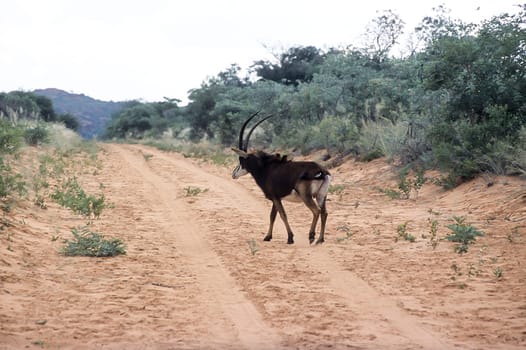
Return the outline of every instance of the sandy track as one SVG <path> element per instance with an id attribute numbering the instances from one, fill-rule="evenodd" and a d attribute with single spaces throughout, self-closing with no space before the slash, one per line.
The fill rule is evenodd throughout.
<path id="1" fill-rule="evenodd" d="M 165 169 L 154 171 L 144 160 L 144 154 L 120 147 L 116 150 L 126 163 L 127 167 L 142 178 L 150 189 L 149 194 L 157 207 L 151 209 L 162 214 L 168 231 L 164 237 L 168 242 L 158 242 L 163 245 L 169 242 L 174 242 L 182 253 L 182 259 L 196 277 L 200 293 L 198 297 L 206 306 L 206 315 L 214 323 L 206 334 L 200 335 L 212 340 L 225 339 L 225 343 L 234 348 L 238 347 L 268 349 L 279 349 L 279 340 L 278 333 L 264 323 L 261 316 L 252 303 L 241 292 L 227 270 L 223 265 L 218 255 L 214 253 L 206 233 L 199 225 L 195 213 L 179 198 L 190 178 L 194 186 L 219 182 L 215 185 L 222 191 L 225 185 L 216 178 L 205 173 L 196 167 L 181 161 L 176 161 L 157 152 L 154 157 L 163 159 Z"/>
<path id="2" fill-rule="evenodd" d="M 284 229 L 278 219 L 273 242 L 261 242 L 267 228 L 270 206 L 248 176 L 238 181 L 231 180 L 227 169 L 194 162 L 179 155 L 137 145 L 107 145 L 101 157 L 104 165 L 99 175 L 86 179 L 86 185 L 106 184 L 105 194 L 116 206 L 94 224 L 106 234 L 122 238 L 128 246 L 128 255 L 110 259 L 65 258 L 56 253 L 58 243 L 40 237 L 34 230 L 67 232 L 78 219 L 57 209 L 42 213 L 25 212 L 25 221 L 30 229 L 16 235 L 9 255 L 0 261 L 5 270 L 0 281 L 0 349 L 30 348 L 233 349 L 518 349 L 526 347 L 526 287 L 526 274 L 520 263 L 525 257 L 526 187 L 523 182 L 481 190 L 474 183 L 450 194 L 441 192 L 432 187 L 419 195 L 418 201 L 392 202 L 371 188 L 375 185 L 392 183 L 392 174 L 379 163 L 368 166 L 347 164 L 333 170 L 335 183 L 352 184 L 339 196 L 333 195 L 328 205 L 329 213 L 327 242 L 321 246 L 308 245 L 309 211 L 299 204 L 285 204 L 297 244 L 287 245 Z M 458 256 L 446 242 L 433 249 L 424 238 L 415 243 L 394 242 L 397 225 L 406 221 L 411 230 L 425 233 L 430 216 L 444 224 L 449 215 L 459 215 L 467 211 L 478 227 L 498 234 L 486 235 L 484 245 L 473 246 L 471 255 Z M 498 281 L 490 276 L 496 266 L 504 268 L 505 278 Z M 504 232 L 515 232 L 515 244 L 505 243 Z M 186 195 L 189 186 L 203 191 L 195 196 Z M 342 226 L 354 234 L 349 238 L 340 230 Z"/>

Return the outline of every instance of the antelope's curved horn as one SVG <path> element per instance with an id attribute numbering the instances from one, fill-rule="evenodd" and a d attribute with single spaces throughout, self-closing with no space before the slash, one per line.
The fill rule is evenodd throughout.
<path id="1" fill-rule="evenodd" d="M 245 141 L 244 148 L 243 150 L 246 152 L 248 148 L 249 140 L 253 132 L 261 123 L 270 118 L 274 116 L 273 115 L 274 114 L 269 115 L 259 121 L 252 127 L 248 133 Z"/>
<path id="2" fill-rule="evenodd" d="M 240 130 L 239 139 L 239 144 L 238 146 L 240 150 L 246 151 L 247 150 L 243 148 L 243 137 L 244 131 L 246 127 L 250 120 L 251 120 L 257 115 L 258 115 L 261 110 L 259 110 L 248 118 L 243 124 Z"/>

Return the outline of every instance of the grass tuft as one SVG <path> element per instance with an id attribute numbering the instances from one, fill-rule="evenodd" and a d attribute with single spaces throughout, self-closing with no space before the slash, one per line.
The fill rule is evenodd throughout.
<path id="1" fill-rule="evenodd" d="M 458 216 L 453 216 L 454 223 L 446 226 L 453 232 L 445 238 L 450 241 L 455 242 L 461 243 L 455 247 L 455 251 L 460 254 L 468 252 L 468 245 L 474 242 L 477 236 L 482 236 L 485 234 L 472 226 L 464 223 L 466 217 Z"/>
<path id="2" fill-rule="evenodd" d="M 85 225 L 84 227 L 76 228 L 71 231 L 73 235 L 73 240 L 65 240 L 66 246 L 62 249 L 62 253 L 67 256 L 78 256 L 101 257 L 108 257 L 122 254 L 126 254 L 126 249 L 123 242 L 119 239 L 105 239 L 101 234 L 90 231 Z"/>

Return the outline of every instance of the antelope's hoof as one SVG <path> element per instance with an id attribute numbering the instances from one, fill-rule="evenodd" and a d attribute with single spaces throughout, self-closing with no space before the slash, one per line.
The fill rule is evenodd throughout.
<path id="1" fill-rule="evenodd" d="M 311 245 L 314 241 L 314 238 L 309 238 L 309 242 Z"/>
<path id="2" fill-rule="evenodd" d="M 265 236 L 263 240 L 266 241 L 271 241 L 272 237 L 273 236 Z"/>
<path id="3" fill-rule="evenodd" d="M 294 242 L 295 241 L 291 238 L 290 237 L 287 241 L 287 244 L 293 244 Z"/>
<path id="4" fill-rule="evenodd" d="M 324 239 L 318 239 L 315 244 L 317 245 L 323 243 L 324 241 Z"/>

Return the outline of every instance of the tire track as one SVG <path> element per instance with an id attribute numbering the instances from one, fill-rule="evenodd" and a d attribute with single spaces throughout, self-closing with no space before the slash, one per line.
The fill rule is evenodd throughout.
<path id="1" fill-rule="evenodd" d="M 206 233 L 197 223 L 195 219 L 195 213 L 181 200 L 177 196 L 186 184 L 182 179 L 195 179 L 195 175 L 203 175 L 202 171 L 185 162 L 178 162 L 176 171 L 170 174 L 170 181 L 150 168 L 143 157 L 136 147 L 128 146 L 110 146 L 111 151 L 118 153 L 127 163 L 131 171 L 137 172 L 151 188 L 151 195 L 158 197 L 159 206 L 151 209 L 164 212 L 166 216 L 166 221 L 173 224 L 172 232 L 177 245 L 190 269 L 196 276 L 201 289 L 202 299 L 210 311 L 209 318 L 222 321 L 213 323 L 211 338 L 225 338 L 225 334 L 234 332 L 242 347 L 248 349 L 279 349 L 281 341 L 278 332 L 266 325 L 256 307 L 245 297 L 228 271 L 223 265 L 219 257 L 215 254 L 207 240 Z M 147 153 L 155 153 L 155 157 L 162 157 L 162 154 L 149 149 Z"/>

